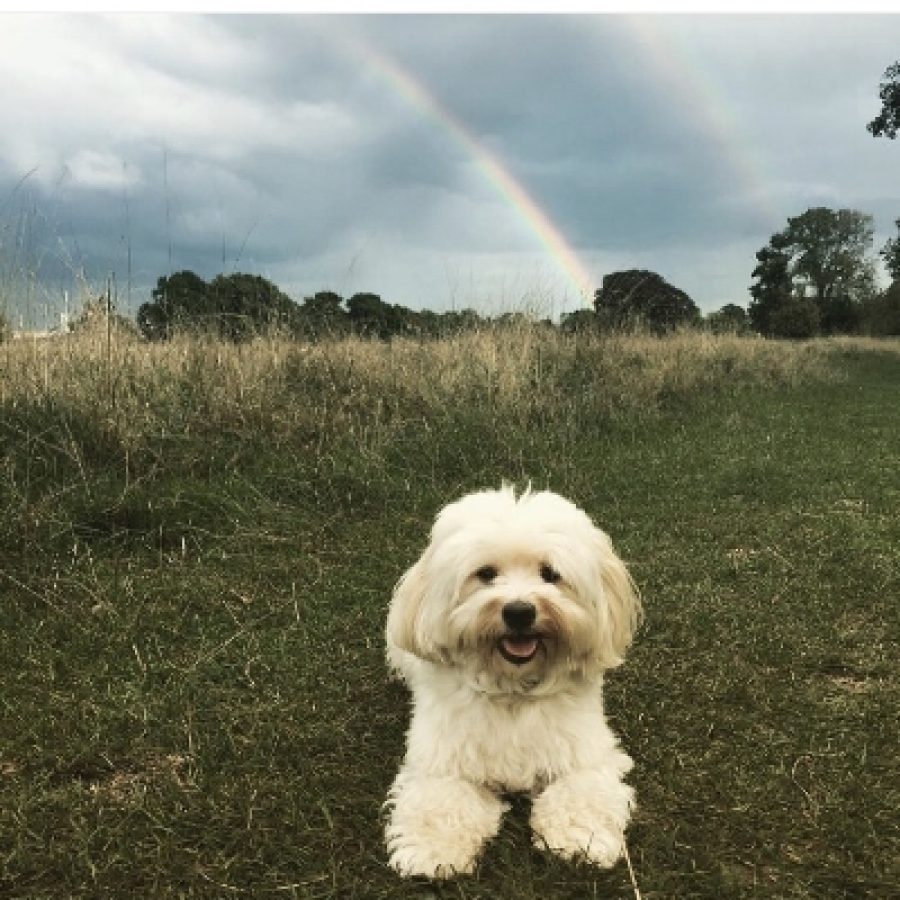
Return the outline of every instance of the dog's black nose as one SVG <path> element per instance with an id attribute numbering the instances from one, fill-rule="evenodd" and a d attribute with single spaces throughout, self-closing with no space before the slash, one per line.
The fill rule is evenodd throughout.
<path id="1" fill-rule="evenodd" d="M 536 610 L 533 604 L 523 601 L 514 601 L 505 605 L 502 610 L 502 616 L 505 623 L 510 629 L 518 631 L 525 631 L 534 623 L 536 616 Z"/>

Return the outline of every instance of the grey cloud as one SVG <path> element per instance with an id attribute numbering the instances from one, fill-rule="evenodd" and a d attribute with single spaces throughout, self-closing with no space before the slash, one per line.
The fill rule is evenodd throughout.
<path id="1" fill-rule="evenodd" d="M 746 300 L 754 252 L 791 216 L 812 205 L 853 206 L 874 214 L 882 243 L 900 212 L 900 190 L 895 177 L 900 145 L 869 137 L 864 124 L 877 110 L 877 81 L 900 47 L 898 17 L 665 17 L 637 22 L 613 16 L 322 16 L 51 17 L 19 17 L 0 36 L 0 77 L 16 89 L 0 98 L 0 113 L 9 126 L 0 139 L 0 253 L 9 252 L 13 224 L 31 215 L 29 259 L 56 286 L 75 268 L 99 282 L 115 269 L 121 285 L 129 247 L 136 304 L 170 265 L 210 277 L 223 268 L 247 267 L 272 277 L 296 297 L 323 287 L 376 290 L 392 302 L 437 306 L 529 293 L 530 287 L 562 296 L 569 284 L 535 231 L 442 117 L 453 118 L 495 155 L 576 248 L 598 282 L 608 267 L 645 266 L 681 285 L 706 308 Z M 397 65 L 433 96 L 443 112 L 425 109 L 374 60 L 380 55 Z M 10 42 L 12 32 L 28 34 L 28 52 Z M 37 166 L 25 189 L 13 191 L 18 178 Z M 59 60 L 80 58 L 85 65 L 66 68 Z"/>

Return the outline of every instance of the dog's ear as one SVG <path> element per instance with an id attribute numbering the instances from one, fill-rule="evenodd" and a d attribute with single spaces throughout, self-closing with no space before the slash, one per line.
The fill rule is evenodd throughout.
<path id="1" fill-rule="evenodd" d="M 642 614 L 639 592 L 624 563 L 615 552 L 608 536 L 597 528 L 595 536 L 596 546 L 599 556 L 601 591 L 600 614 L 599 661 L 604 669 L 619 666 L 641 620 Z"/>
<path id="2" fill-rule="evenodd" d="M 428 564 L 429 552 L 427 551 L 400 579 L 395 587 L 388 612 L 386 634 L 389 659 L 394 658 L 393 649 L 399 649 L 424 659 L 433 660 L 439 658 L 439 654 L 423 621 L 423 610 L 428 589 Z"/>

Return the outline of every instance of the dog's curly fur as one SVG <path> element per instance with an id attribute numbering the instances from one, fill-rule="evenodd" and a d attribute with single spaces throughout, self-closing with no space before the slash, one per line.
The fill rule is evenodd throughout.
<path id="1" fill-rule="evenodd" d="M 639 593 L 608 537 L 573 503 L 549 491 L 517 493 L 506 486 L 469 495 L 441 510 L 434 524 L 428 548 L 397 584 L 386 621 L 388 666 L 410 686 L 414 701 L 406 757 L 389 793 L 386 838 L 391 864 L 401 875 L 439 878 L 472 871 L 484 843 L 496 834 L 505 808 L 502 793 L 523 792 L 533 797 L 531 823 L 535 844 L 567 858 L 581 858 L 608 868 L 620 857 L 634 792 L 622 779 L 633 765 L 605 721 L 601 691 L 603 671 L 620 663 L 640 618 Z"/>

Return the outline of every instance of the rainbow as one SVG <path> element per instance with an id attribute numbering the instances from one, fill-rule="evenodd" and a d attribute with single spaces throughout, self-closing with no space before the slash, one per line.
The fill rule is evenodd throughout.
<path id="1" fill-rule="evenodd" d="M 734 113 L 732 102 L 717 89 L 716 83 L 664 15 L 639 15 L 635 16 L 587 16 L 589 20 L 620 24 L 636 47 L 636 56 L 647 64 L 668 92 L 681 99 L 692 118 L 700 140 L 717 150 L 719 156 L 730 169 L 742 200 L 754 211 L 755 225 L 763 230 L 776 228 L 785 218 L 775 203 L 761 163 L 750 151 L 757 145 L 747 136 L 742 136 L 744 128 Z M 331 31 L 330 36 L 414 108 L 441 127 L 475 163 L 484 179 L 534 235 L 552 259 L 575 295 L 585 304 L 592 301 L 597 280 L 557 225 L 497 155 L 394 58 L 361 38 L 343 31 Z"/>
<path id="2" fill-rule="evenodd" d="M 773 200 L 757 141 L 753 141 L 734 111 L 734 103 L 719 90 L 715 78 L 704 70 L 702 63 L 685 43 L 678 30 L 671 23 L 672 17 L 664 15 L 637 15 L 616 17 L 624 26 L 631 41 L 636 44 L 637 58 L 648 64 L 667 93 L 680 100 L 684 109 L 688 110 L 700 138 L 716 149 L 719 156 L 729 166 L 744 199 L 759 219 L 758 226 L 771 230 L 783 225 L 786 217 Z"/>
<path id="3" fill-rule="evenodd" d="M 444 106 L 417 80 L 393 58 L 358 38 L 341 35 L 340 41 L 360 58 L 412 106 L 442 127 L 475 162 L 484 179 L 491 187 L 517 214 L 551 257 L 575 295 L 583 303 L 590 303 L 593 299 L 595 280 L 560 229 L 496 155 L 457 117 Z"/>

